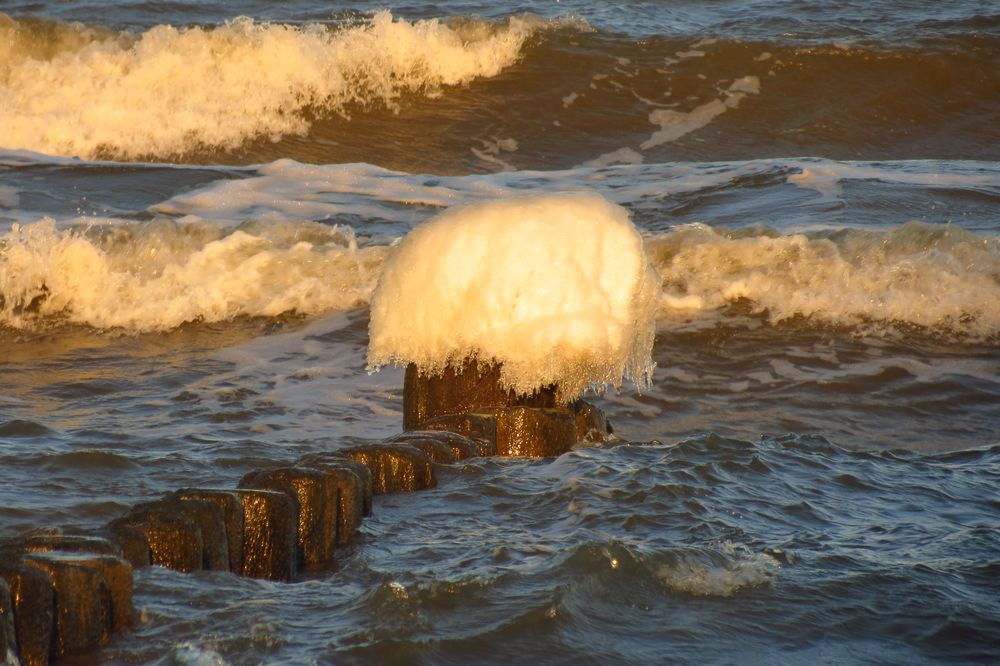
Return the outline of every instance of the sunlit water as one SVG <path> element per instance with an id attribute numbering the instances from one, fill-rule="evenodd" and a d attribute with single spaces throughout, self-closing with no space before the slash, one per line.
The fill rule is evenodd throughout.
<path id="1" fill-rule="evenodd" d="M 285 585 L 208 572 L 186 575 L 153 567 L 136 573 L 137 626 L 105 648 L 67 663 L 704 663 L 995 663 L 1000 656 L 1000 158 L 997 133 L 1000 18 L 991 3 L 964 2 L 921 9 L 908 4 L 525 3 L 516 21 L 493 5 L 462 2 L 395 8 L 379 29 L 414 36 L 409 58 L 435 57 L 448 30 L 491 53 L 455 81 L 427 80 L 406 88 L 386 33 L 368 41 L 369 5 L 149 3 L 108 11 L 98 3 L 1 3 L 3 40 L 0 178 L 0 537 L 42 526 L 97 527 L 142 501 L 184 486 L 232 486 L 249 470 L 400 432 L 402 371 L 367 372 L 368 301 L 394 241 L 447 206 L 518 195 L 590 190 L 628 208 L 662 280 L 652 387 L 591 398 L 609 414 L 622 443 L 542 460 L 476 459 L 438 469 L 438 489 L 382 497 L 334 572 Z M 387 69 L 349 68 L 337 48 L 377 48 Z M 268 84 L 315 60 L 327 67 L 294 91 Z M 148 67 L 159 74 L 140 81 L 122 76 Z M 126 114 L 91 113 L 98 101 Z M 241 13 L 255 20 L 218 27 Z M 347 72 L 346 88 L 329 79 Z"/>

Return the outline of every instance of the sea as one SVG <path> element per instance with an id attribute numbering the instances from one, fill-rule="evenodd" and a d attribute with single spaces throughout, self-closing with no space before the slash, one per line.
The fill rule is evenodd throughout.
<path id="1" fill-rule="evenodd" d="M 95 529 L 143 502 L 184 487 L 234 487 L 243 474 L 309 454 L 388 437 L 402 431 L 402 368 L 368 372 L 368 302 L 399 239 L 449 207 L 526 195 L 593 191 L 627 210 L 661 279 L 651 386 L 587 392 L 612 422 L 616 440 L 546 459 L 478 458 L 438 468 L 435 490 L 382 496 L 333 570 L 285 584 L 214 572 L 184 574 L 154 566 L 135 571 L 136 625 L 95 652 L 63 660 L 67 664 L 1000 664 L 1000 5 L 993 1 L 843 0 L 558 0 L 405 2 L 0 0 L 0 538 L 39 528 Z"/>

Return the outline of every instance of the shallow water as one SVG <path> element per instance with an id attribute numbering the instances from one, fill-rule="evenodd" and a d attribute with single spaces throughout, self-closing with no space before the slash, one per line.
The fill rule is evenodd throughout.
<path id="1" fill-rule="evenodd" d="M 396 7 L 377 20 L 370 5 L 133 3 L 109 11 L 100 3 L 0 3 L 0 89 L 0 478 L 0 538 L 42 526 L 97 527 L 144 500 L 190 485 L 230 487 L 252 469 L 399 432 L 402 421 L 402 370 L 367 373 L 368 302 L 394 241 L 447 207 L 524 194 L 593 190 L 628 209 L 662 280 L 651 388 L 589 397 L 607 412 L 622 442 L 546 460 L 477 459 L 438 469 L 438 489 L 378 498 L 355 543 L 339 552 L 337 571 L 286 585 L 209 572 L 186 575 L 153 567 L 135 573 L 139 624 L 101 650 L 66 663 L 556 663 L 731 663 L 992 663 L 1000 660 L 1000 438 L 1000 163 L 998 159 L 1000 17 L 991 3 L 743 3 L 603 3 L 521 3 L 516 12 L 467 1 Z M 458 52 L 488 53 L 451 83 L 426 68 L 458 34 Z M 292 79 L 309 62 L 324 63 L 323 75 Z"/>

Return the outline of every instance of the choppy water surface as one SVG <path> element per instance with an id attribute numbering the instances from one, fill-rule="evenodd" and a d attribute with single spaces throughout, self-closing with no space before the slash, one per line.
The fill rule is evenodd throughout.
<path id="1" fill-rule="evenodd" d="M 1000 661 L 1000 168 L 998 152 L 1000 17 L 991 3 L 739 3 L 604 4 L 582 1 L 502 7 L 464 2 L 392 7 L 309 3 L 135 3 L 109 10 L 97 3 L 0 3 L 0 538 L 40 526 L 98 527 L 136 503 L 188 485 L 231 486 L 252 469 L 400 431 L 402 371 L 366 372 L 368 303 L 393 242 L 446 207 L 509 196 L 592 190 L 629 209 L 662 280 L 651 388 L 593 398 L 609 415 L 622 441 L 545 460 L 477 459 L 441 469 L 436 490 L 382 497 L 335 572 L 286 585 L 209 572 L 187 575 L 155 568 L 136 572 L 138 625 L 102 650 L 67 663 L 652 663 L 992 663 Z"/>

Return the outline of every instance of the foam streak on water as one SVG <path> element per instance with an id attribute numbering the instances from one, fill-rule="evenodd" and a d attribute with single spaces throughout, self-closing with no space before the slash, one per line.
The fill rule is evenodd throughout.
<path id="1" fill-rule="evenodd" d="M 505 4 L 452 0 L 386 8 L 385 2 L 226 2 L 52 3 L 12 0 L 0 13 L 0 538 L 36 527 L 97 528 L 134 505 L 186 486 L 231 487 L 252 470 L 395 435 L 401 430 L 403 370 L 367 368 L 374 288 L 408 238 L 434 217 L 544 200 L 553 219 L 586 201 L 627 213 L 658 276 L 649 386 L 586 396 L 608 413 L 618 440 L 546 460 L 478 459 L 439 469 L 434 491 L 380 497 L 353 544 L 337 552 L 338 569 L 287 585 L 210 572 L 185 575 L 154 567 L 136 573 L 137 625 L 80 663 L 237 664 L 1000 663 L 1000 438 L 1000 20 L 995 2 L 817 2 L 522 0 L 515 16 Z M 588 246 L 566 222 L 545 257 L 513 212 L 497 223 L 546 287 L 561 260 Z M 556 295 L 599 291 L 577 274 Z M 426 286 L 402 273 L 399 283 L 419 298 Z M 437 245 L 416 259 L 439 260 Z"/>

